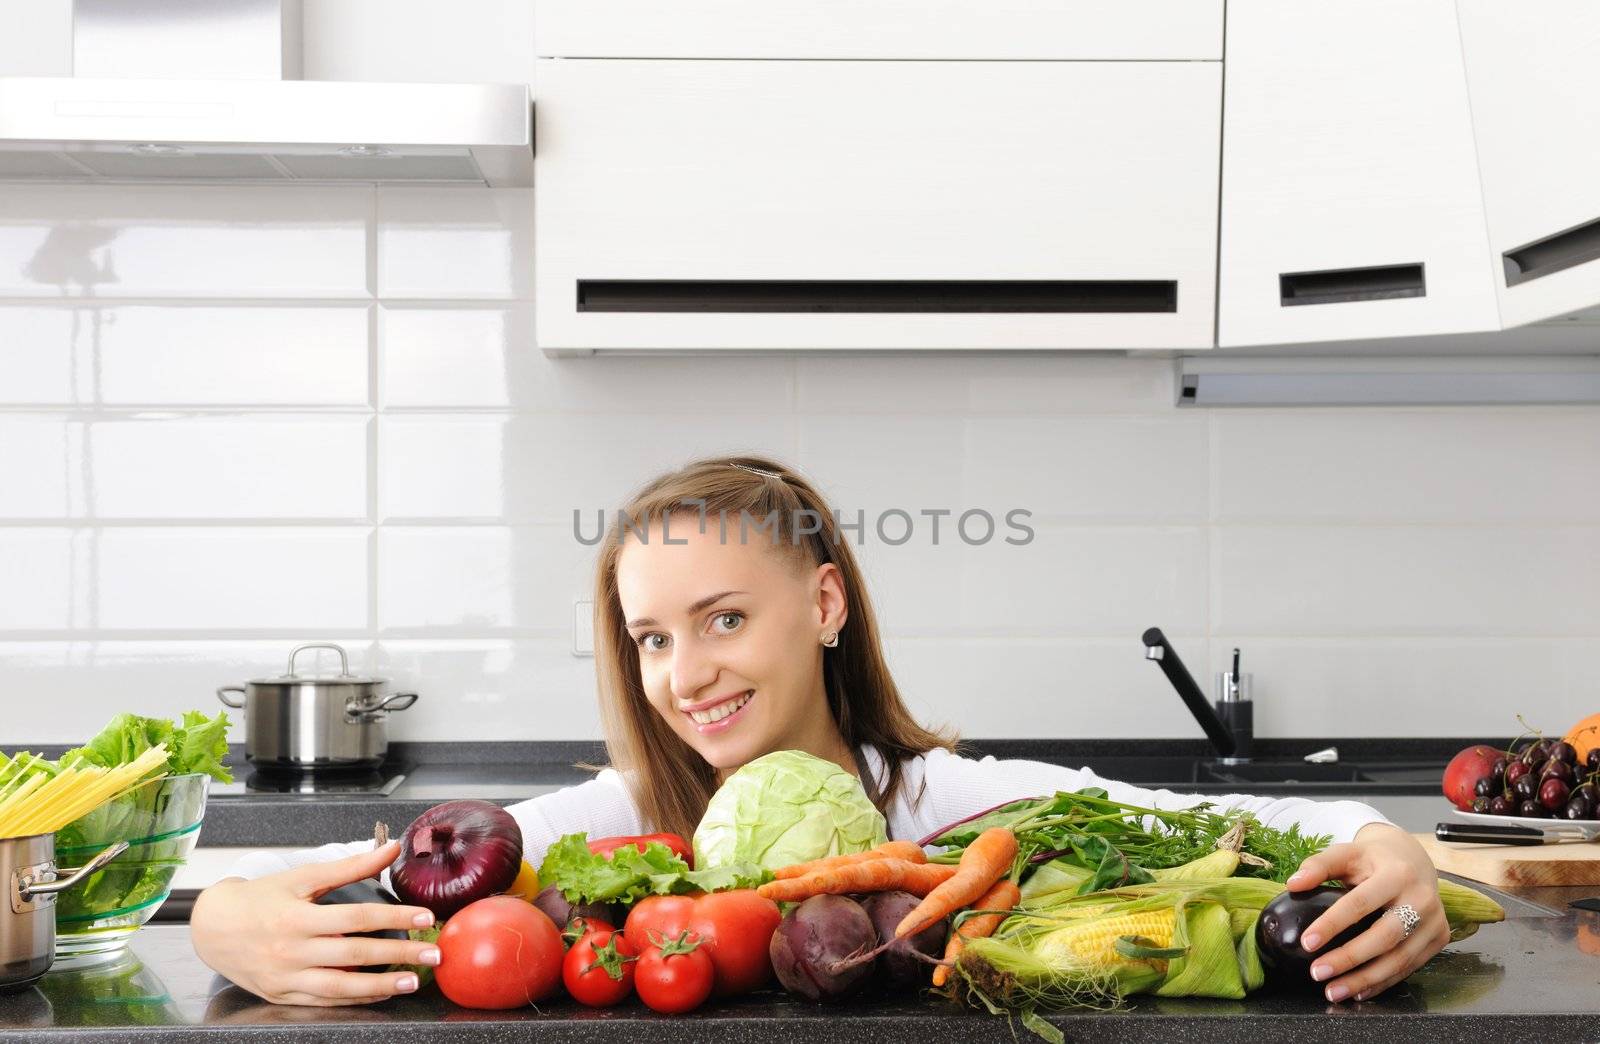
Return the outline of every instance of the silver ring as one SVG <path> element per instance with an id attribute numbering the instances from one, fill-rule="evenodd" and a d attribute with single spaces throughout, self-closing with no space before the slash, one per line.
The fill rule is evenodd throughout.
<path id="1" fill-rule="evenodd" d="M 1403 938 L 1409 938 L 1422 919 L 1416 909 L 1408 904 L 1401 904 L 1389 908 L 1389 912 L 1395 914 L 1399 920 L 1402 928 Z"/>

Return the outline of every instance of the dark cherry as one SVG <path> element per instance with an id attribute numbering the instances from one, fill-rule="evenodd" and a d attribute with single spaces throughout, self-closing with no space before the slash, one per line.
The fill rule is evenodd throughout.
<path id="1" fill-rule="evenodd" d="M 1537 800 L 1529 798 L 1520 802 L 1517 812 L 1519 816 L 1530 818 L 1547 818 L 1547 812 Z"/>
<path id="2" fill-rule="evenodd" d="M 1504 777 L 1508 763 L 1506 759 L 1503 757 L 1496 760 L 1491 767 L 1489 778 L 1494 789 L 1498 790 L 1503 787 Z"/>
<path id="3" fill-rule="evenodd" d="M 1531 775 L 1525 775 L 1516 780 L 1511 789 L 1513 796 L 1520 801 L 1533 800 L 1537 795 L 1537 782 Z"/>
<path id="4" fill-rule="evenodd" d="M 1544 740 L 1537 740 L 1528 746 L 1521 754 L 1521 760 L 1532 766 L 1544 761 L 1548 758 L 1549 746 Z"/>
<path id="5" fill-rule="evenodd" d="M 1499 789 L 1494 784 L 1492 777 L 1485 777 L 1478 780 L 1474 788 L 1474 793 L 1477 798 L 1487 798 L 1491 796 Z"/>
<path id="6" fill-rule="evenodd" d="M 1544 779 L 1557 778 L 1571 785 L 1575 780 L 1576 776 L 1572 764 L 1552 758 L 1546 763 L 1540 777 Z"/>
<path id="7" fill-rule="evenodd" d="M 1507 787 L 1514 786 L 1517 781 L 1530 773 L 1529 764 L 1519 759 L 1509 762 L 1504 772 L 1504 782 Z"/>
<path id="8" fill-rule="evenodd" d="M 1569 820 L 1585 820 L 1593 818 L 1595 809 L 1593 803 L 1580 796 L 1574 796 L 1569 799 L 1564 812 L 1565 818 Z"/>
<path id="9" fill-rule="evenodd" d="M 1552 759 L 1574 765 L 1578 762 L 1576 749 L 1571 744 L 1564 741 L 1557 741 L 1551 744 L 1548 755 Z"/>
<path id="10" fill-rule="evenodd" d="M 1593 780 L 1581 784 L 1574 789 L 1573 797 L 1582 797 L 1593 805 L 1600 805 L 1600 789 Z"/>
<path id="11" fill-rule="evenodd" d="M 1568 802 L 1570 795 L 1570 788 L 1566 782 L 1558 778 L 1548 777 L 1541 783 L 1539 791 L 1539 801 L 1545 809 L 1553 813 L 1563 810 Z"/>
<path id="12" fill-rule="evenodd" d="M 1600 746 L 1590 749 L 1583 762 L 1589 771 L 1600 771 Z"/>
<path id="13" fill-rule="evenodd" d="M 1490 814 L 1506 816 L 1515 814 L 1516 805 L 1508 798 L 1504 796 L 1496 796 L 1490 799 L 1488 810 Z"/>
<path id="14" fill-rule="evenodd" d="M 1490 811 L 1491 799 L 1488 797 L 1481 796 L 1474 799 L 1470 807 L 1472 812 L 1480 814 L 1488 814 Z M 1573 818 L 1582 818 L 1580 817 L 1570 817 Z"/>

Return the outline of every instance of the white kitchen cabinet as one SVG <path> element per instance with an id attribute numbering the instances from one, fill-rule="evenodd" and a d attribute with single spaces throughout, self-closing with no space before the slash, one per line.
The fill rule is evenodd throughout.
<path id="1" fill-rule="evenodd" d="M 1226 30 L 1218 342 L 1223 347 L 1493 331 L 1499 324 L 1454 0 L 1343 0 L 1229 0 Z"/>
<path id="2" fill-rule="evenodd" d="M 1222 54 L 1223 0 L 819 0 L 678 0 L 538 0 L 536 11 L 537 50 L 541 57 L 850 59 L 1219 60 Z"/>
<path id="3" fill-rule="evenodd" d="M 565 58 L 537 62 L 535 246 L 538 342 L 546 351 L 646 348 L 1207 348 L 1213 345 L 1220 75 L 1216 62 L 646 60 Z"/>
<path id="4" fill-rule="evenodd" d="M 1458 0 L 1460 27 L 1500 310 L 1507 327 L 1596 306 L 1600 301 L 1600 85 L 1600 8 L 1590 0 L 1542 0 L 1532 5 L 1483 0 Z"/>

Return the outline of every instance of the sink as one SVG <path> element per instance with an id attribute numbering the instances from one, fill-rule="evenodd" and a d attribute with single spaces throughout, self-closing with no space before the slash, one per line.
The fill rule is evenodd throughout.
<path id="1" fill-rule="evenodd" d="M 1346 763 L 1315 763 L 1299 760 L 1295 761 L 1256 761 L 1235 765 L 1207 762 L 1203 763 L 1202 770 L 1204 776 L 1217 782 L 1234 784 L 1358 782 L 1370 780 L 1360 767 Z"/>
<path id="2" fill-rule="evenodd" d="M 1302 788 L 1315 792 L 1380 790 L 1393 793 L 1427 793 L 1436 791 L 1445 765 L 1441 762 L 1414 760 L 1315 763 L 1296 758 L 1260 759 L 1237 765 L 1222 764 L 1213 757 L 1152 755 L 1148 756 L 1091 756 L 1066 762 L 1082 766 L 1105 778 L 1146 787 L 1162 787 L 1212 792 L 1265 790 L 1277 793 L 1294 792 Z"/>

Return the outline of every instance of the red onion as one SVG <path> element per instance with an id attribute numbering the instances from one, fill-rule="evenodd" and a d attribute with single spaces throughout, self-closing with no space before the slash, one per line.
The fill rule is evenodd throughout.
<path id="1" fill-rule="evenodd" d="M 483 800 L 458 800 L 437 805 L 418 816 L 404 832 L 400 854 L 390 868 L 390 877 L 395 893 L 404 902 L 429 908 L 441 922 L 471 902 L 503 892 L 512 885 L 522 865 L 523 847 L 521 831 L 513 817 L 502 808 Z"/>

